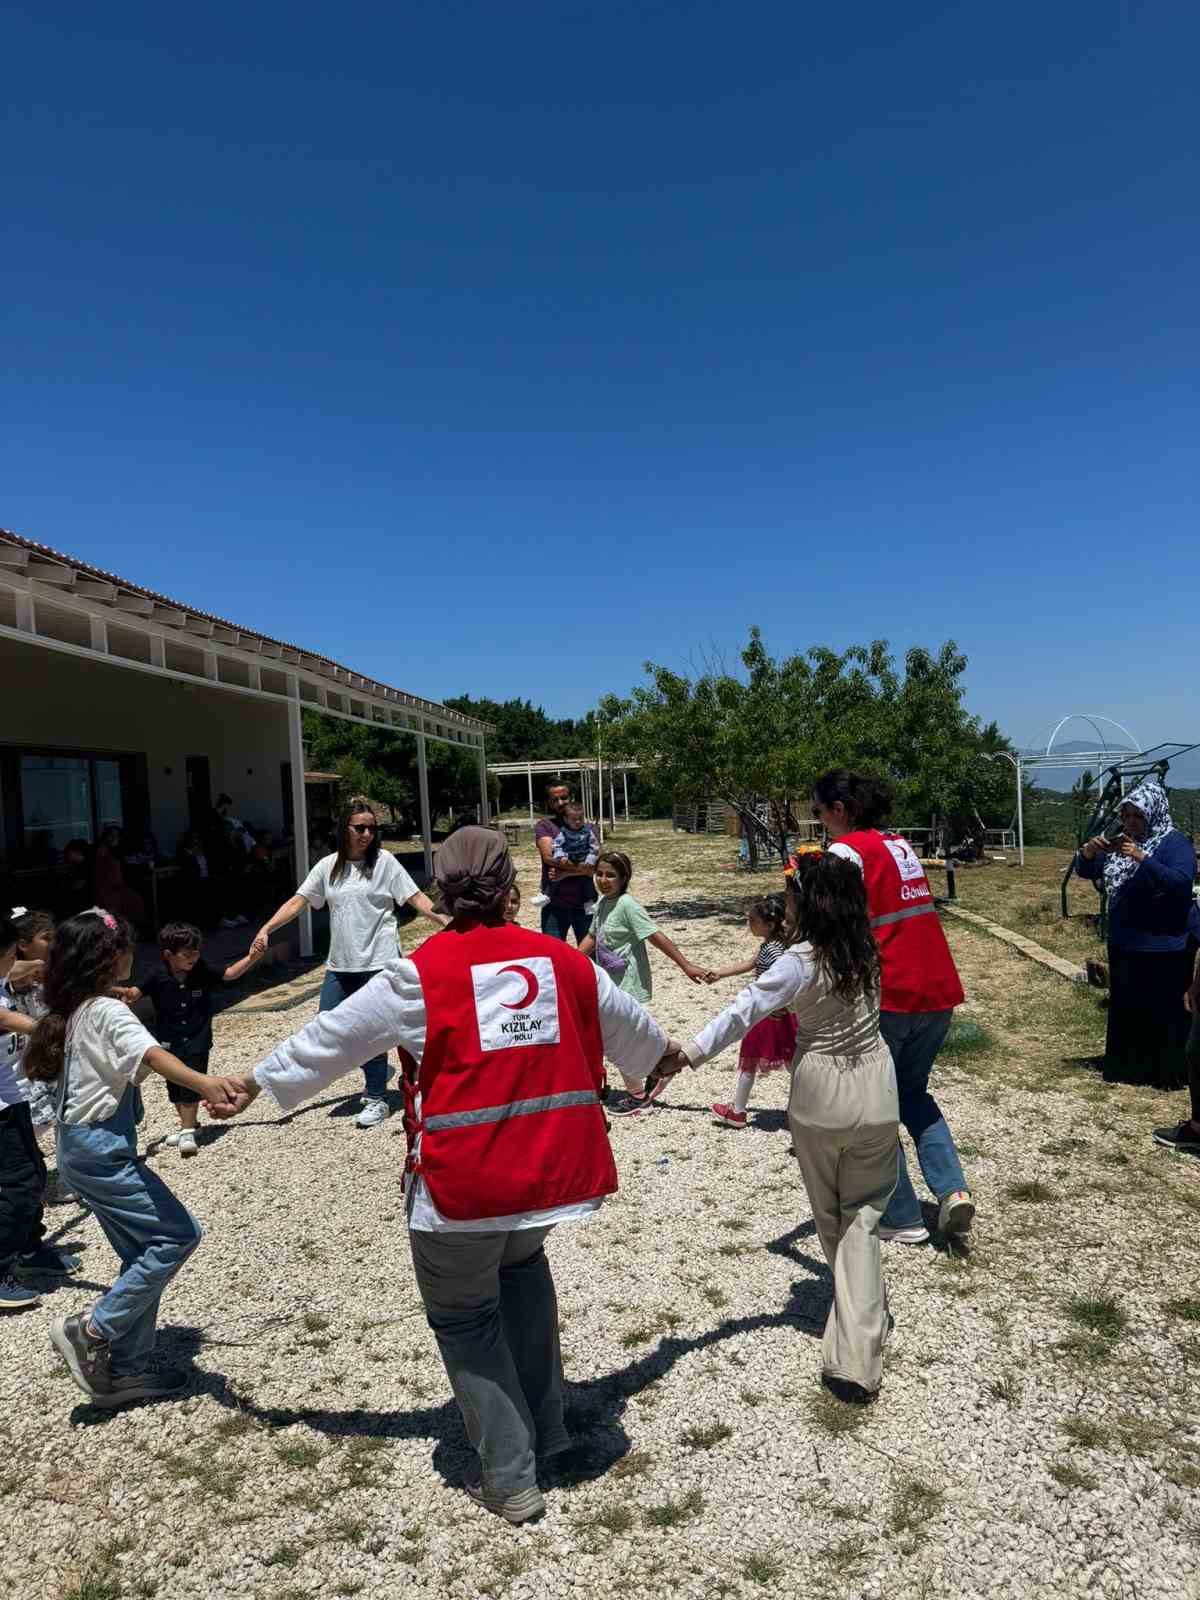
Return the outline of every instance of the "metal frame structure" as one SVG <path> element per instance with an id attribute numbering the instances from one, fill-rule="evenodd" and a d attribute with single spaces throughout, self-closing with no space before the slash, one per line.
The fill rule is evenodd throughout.
<path id="1" fill-rule="evenodd" d="M 1117 747 L 1083 752 L 1054 752 L 1053 745 L 1062 729 L 1071 722 L 1077 720 L 1088 722 L 1103 742 L 1103 735 L 1098 724 L 1107 723 L 1119 729 L 1130 743 L 1128 748 L 1119 752 L 1121 760 L 1134 754 L 1141 748 L 1135 737 L 1123 724 L 1102 714 L 1072 713 L 1059 719 L 1048 736 L 1045 752 L 1039 755 L 1029 751 L 981 753 L 980 759 L 988 761 L 1007 760 L 1014 768 L 1016 783 L 1016 838 L 1020 867 L 1025 865 L 1023 801 L 1023 776 L 1030 772 L 1058 771 L 1075 769 L 1103 771 L 1118 752 Z"/>
<path id="2" fill-rule="evenodd" d="M 528 785 L 528 804 L 530 827 L 535 824 L 533 776 L 561 778 L 564 774 L 578 773 L 580 777 L 581 800 L 589 814 L 596 812 L 602 842 L 604 835 L 604 779 L 608 777 L 609 821 L 616 826 L 616 802 L 615 777 L 619 774 L 622 778 L 624 821 L 629 822 L 628 773 L 639 770 L 637 761 L 620 761 L 604 762 L 601 756 L 570 759 L 505 762 L 487 765 L 487 776 L 526 776 Z M 591 792 L 594 780 L 596 793 Z"/>
<path id="3" fill-rule="evenodd" d="M 288 721 L 297 878 L 303 879 L 309 868 L 301 713 L 305 707 L 341 719 L 414 736 L 417 744 L 419 794 L 426 870 L 432 874 L 432 836 L 425 743 L 429 739 L 478 752 L 481 820 L 488 821 L 486 738 L 491 726 L 440 704 L 400 691 L 322 656 L 189 607 L 79 560 L 0 528 L 0 598 L 13 622 L 0 618 L 0 637 L 135 671 L 250 698 L 285 711 Z M 301 917 L 301 954 L 312 954 L 311 913 Z"/>

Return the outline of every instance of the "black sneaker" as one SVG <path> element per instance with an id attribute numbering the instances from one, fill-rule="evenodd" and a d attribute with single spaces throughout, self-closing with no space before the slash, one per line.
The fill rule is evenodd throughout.
<path id="1" fill-rule="evenodd" d="M 655 1067 L 647 1077 L 644 1083 L 643 1096 L 649 1102 L 658 1101 L 662 1096 L 669 1080 Z"/>
<path id="2" fill-rule="evenodd" d="M 869 1390 L 855 1382 L 825 1373 L 822 1380 L 824 1387 L 833 1397 L 846 1404 L 865 1406 L 874 1403 L 879 1392 Z"/>
<path id="3" fill-rule="evenodd" d="M 1200 1133 L 1196 1132 L 1195 1124 L 1188 1120 L 1184 1120 L 1174 1127 L 1155 1129 L 1152 1136 L 1155 1143 L 1185 1154 L 1200 1156 Z"/>
<path id="4" fill-rule="evenodd" d="M 636 1116 L 651 1109 L 653 1103 L 646 1095 L 637 1095 L 625 1090 L 610 1095 L 605 1108 L 609 1116 Z"/>
<path id="5" fill-rule="evenodd" d="M 84 1313 L 54 1320 L 50 1332 L 51 1343 L 66 1364 L 73 1380 L 93 1404 L 104 1404 L 113 1382 L 109 1369 L 109 1343 L 105 1340 L 97 1340 L 86 1332 L 88 1315 Z"/>
<path id="6" fill-rule="evenodd" d="M 79 1257 L 68 1252 L 43 1244 L 33 1251 L 19 1256 L 19 1270 L 23 1272 L 60 1276 L 68 1276 L 78 1272 L 82 1262 Z"/>
<path id="7" fill-rule="evenodd" d="M 95 1397 L 92 1403 L 108 1408 L 114 1407 L 135 1401 L 174 1398 L 182 1394 L 188 1387 L 188 1375 L 180 1369 L 165 1368 L 157 1371 L 146 1370 L 138 1374 L 111 1376 L 109 1390 L 104 1395 Z"/>

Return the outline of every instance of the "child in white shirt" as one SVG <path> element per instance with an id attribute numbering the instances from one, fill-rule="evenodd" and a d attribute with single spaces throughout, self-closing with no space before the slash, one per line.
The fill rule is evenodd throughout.
<path id="1" fill-rule="evenodd" d="M 131 1400 L 175 1396 L 187 1387 L 186 1373 L 149 1370 L 160 1299 L 165 1289 L 201 1239 L 200 1225 L 145 1162 L 137 1159 L 136 1127 L 143 1113 L 138 1085 L 151 1070 L 217 1104 L 236 1099 L 227 1080 L 195 1073 L 162 1047 L 111 990 L 129 979 L 134 948 L 128 925 L 108 911 L 96 908 L 66 920 L 57 930 L 47 961 L 43 992 L 47 1011 L 35 1028 L 25 1057 L 28 1078 L 56 1085 L 59 1168 L 65 1180 L 90 1207 L 122 1265 L 120 1276 L 89 1312 L 54 1320 L 50 1340 L 76 1383 L 94 1406 L 113 1407 Z"/>

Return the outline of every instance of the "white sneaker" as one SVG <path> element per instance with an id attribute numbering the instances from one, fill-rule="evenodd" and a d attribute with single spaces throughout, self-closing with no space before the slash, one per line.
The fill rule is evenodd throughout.
<path id="1" fill-rule="evenodd" d="M 941 1234 L 949 1236 L 961 1235 L 971 1228 L 976 1208 L 969 1191 L 954 1191 L 941 1200 L 939 1211 L 938 1229 Z"/>
<path id="2" fill-rule="evenodd" d="M 183 1136 L 184 1130 L 180 1129 L 165 1137 L 163 1143 L 166 1147 L 177 1148 Z"/>
<path id="3" fill-rule="evenodd" d="M 198 1144 L 195 1131 L 188 1129 L 180 1132 L 177 1140 L 177 1144 L 181 1157 L 186 1158 L 195 1157 L 198 1153 Z"/>
<path id="4" fill-rule="evenodd" d="M 379 1097 L 364 1096 L 362 1109 L 357 1119 L 357 1125 L 361 1128 L 368 1128 L 376 1126 L 388 1119 L 391 1114 L 388 1103 L 385 1098 Z"/>
<path id="5" fill-rule="evenodd" d="M 879 1238 L 884 1241 L 892 1241 L 907 1244 L 921 1244 L 927 1242 L 930 1237 L 928 1229 L 922 1225 L 914 1225 L 909 1227 L 891 1228 L 880 1226 L 878 1230 Z"/>

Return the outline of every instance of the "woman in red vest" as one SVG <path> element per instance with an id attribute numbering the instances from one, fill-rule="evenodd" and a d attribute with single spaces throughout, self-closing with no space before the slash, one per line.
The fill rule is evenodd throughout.
<path id="1" fill-rule="evenodd" d="M 881 970 L 880 1029 L 895 1061 L 901 1121 L 913 1140 L 922 1173 L 939 1206 L 938 1227 L 943 1234 L 959 1234 L 970 1228 L 975 1211 L 951 1132 L 929 1088 L 932 1066 L 964 995 L 923 868 L 907 840 L 882 828 L 892 808 L 892 791 L 884 781 L 837 768 L 818 779 L 814 792 L 814 813 L 829 834 L 831 851 L 854 863 L 863 874 L 871 923 L 878 945 Z M 911 1181 L 902 1144 L 899 1148 L 897 1185 L 879 1228 L 880 1238 L 923 1244 L 929 1236 Z"/>
<path id="2" fill-rule="evenodd" d="M 505 921 L 503 912 L 515 872 L 501 834 L 471 825 L 453 834 L 437 851 L 435 875 L 452 922 L 408 958 L 391 964 L 335 1009 L 320 1014 L 241 1080 L 248 1101 L 264 1087 L 288 1111 L 375 1055 L 396 1045 L 406 1068 L 406 1209 L 416 1279 L 479 1465 L 464 1486 L 477 1503 L 517 1524 L 545 1510 L 536 1477 L 537 1462 L 570 1447 L 565 1428 L 556 1295 L 543 1245 L 555 1223 L 587 1219 L 618 1186 L 600 1095 L 605 1056 L 639 1082 L 677 1048 L 653 1019 L 585 956 L 564 942 Z"/>

